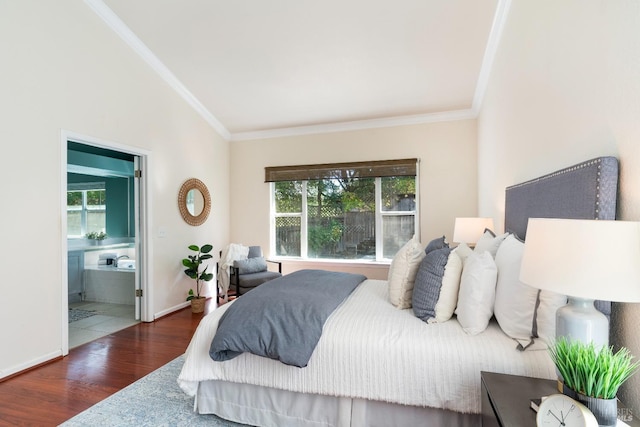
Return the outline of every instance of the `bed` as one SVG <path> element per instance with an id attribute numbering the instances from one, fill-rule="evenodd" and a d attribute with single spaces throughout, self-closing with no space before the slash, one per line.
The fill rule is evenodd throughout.
<path id="1" fill-rule="evenodd" d="M 318 342 L 306 366 L 302 368 L 245 352 L 224 362 L 213 361 L 209 352 L 221 319 L 234 303 L 226 304 L 203 318 L 187 350 L 185 364 L 177 381 L 184 392 L 194 397 L 194 409 L 203 414 L 213 413 L 225 419 L 255 426 L 343 426 L 436 425 L 481 426 L 480 371 L 487 371 L 554 379 L 555 369 L 548 356 L 542 335 L 519 337 L 503 323 L 503 315 L 498 316 L 499 290 L 494 295 L 496 313 L 491 312 L 485 326 L 481 330 L 469 333 L 467 301 L 458 300 L 457 314 L 445 321 L 424 321 L 417 317 L 415 307 L 400 309 L 390 302 L 390 281 L 366 280 L 353 290 L 327 319 Z M 519 245 L 514 236 L 525 238 L 527 219 L 533 217 L 615 219 L 618 167 L 616 158 L 601 157 L 507 188 L 505 210 L 505 234 L 498 236 L 486 234 L 486 242 L 496 246 L 492 255 L 495 265 L 503 265 L 502 274 L 493 276 L 494 288 L 506 288 L 499 283 L 510 275 L 504 261 L 514 259 L 505 247 Z M 447 260 L 440 270 L 449 271 L 453 258 L 461 257 L 463 248 L 447 251 L 439 247 L 433 253 L 444 251 L 440 258 Z M 480 253 L 471 253 L 460 274 L 463 282 L 467 268 L 481 258 Z M 542 307 L 546 300 L 534 291 L 534 302 Z M 537 328 L 550 328 L 538 312 Z M 502 301 L 511 301 L 512 295 L 503 291 Z M 441 283 L 440 300 L 444 299 L 445 285 Z M 605 312 L 611 308 L 603 302 L 600 307 Z M 488 258 L 488 250 L 481 254 Z"/>

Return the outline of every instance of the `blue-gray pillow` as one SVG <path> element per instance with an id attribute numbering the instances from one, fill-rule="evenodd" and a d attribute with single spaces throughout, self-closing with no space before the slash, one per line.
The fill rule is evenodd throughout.
<path id="1" fill-rule="evenodd" d="M 248 274 L 260 272 L 267 270 L 267 265 L 266 260 L 262 257 L 257 257 L 253 258 L 249 258 L 244 260 L 238 260 L 234 261 L 234 267 L 239 268 L 239 274 Z"/>
<path id="2" fill-rule="evenodd" d="M 444 248 L 436 249 L 429 252 L 422 261 L 417 272 L 412 297 L 412 305 L 415 316 L 426 322 L 429 319 L 435 317 L 435 308 L 440 296 L 442 281 L 449 256 L 451 252 L 450 248 L 446 247 Z"/>
<path id="3" fill-rule="evenodd" d="M 249 251 L 247 257 L 248 258 L 252 258 L 263 257 L 261 246 L 249 246 Z"/>
<path id="4" fill-rule="evenodd" d="M 434 250 L 436 250 L 444 248 L 449 248 L 449 244 L 445 241 L 445 236 L 442 236 L 442 237 L 431 240 L 427 245 L 425 249 L 425 253 L 427 254 Z"/>

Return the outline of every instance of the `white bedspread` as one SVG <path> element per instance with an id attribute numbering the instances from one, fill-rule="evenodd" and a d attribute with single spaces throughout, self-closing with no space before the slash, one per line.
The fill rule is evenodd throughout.
<path id="1" fill-rule="evenodd" d="M 266 386 L 298 392 L 353 397 L 411 405 L 442 408 L 465 413 L 479 413 L 481 409 L 481 393 L 480 370 L 552 379 L 556 378 L 554 366 L 545 350 L 519 352 L 515 349 L 516 343 L 504 334 L 495 322 L 491 322 L 487 330 L 476 336 L 467 335 L 455 319 L 444 323 L 428 324 L 416 318 L 410 310 L 398 310 L 387 301 L 387 281 L 367 280 L 332 314 L 325 325 L 322 336 L 306 368 L 292 367 L 277 361 L 245 353 L 235 359 L 223 362 L 214 362 L 207 354 L 220 317 L 228 305 L 216 309 L 202 320 L 186 352 L 186 361 L 178 380 L 180 386 L 188 395 L 195 396 L 199 381 L 215 379 Z"/>

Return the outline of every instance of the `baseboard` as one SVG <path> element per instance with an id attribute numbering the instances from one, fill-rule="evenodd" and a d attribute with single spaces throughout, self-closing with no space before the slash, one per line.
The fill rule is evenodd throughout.
<path id="1" fill-rule="evenodd" d="M 159 312 L 154 314 L 154 320 L 156 320 L 160 318 L 180 310 L 190 306 L 190 302 L 189 301 L 185 301 L 185 302 L 161 311 Z"/>
<path id="2" fill-rule="evenodd" d="M 0 370 L 0 382 L 2 382 L 16 376 L 43 365 L 59 359 L 63 357 L 61 349 L 60 351 L 56 351 L 21 364 L 7 369 Z"/>

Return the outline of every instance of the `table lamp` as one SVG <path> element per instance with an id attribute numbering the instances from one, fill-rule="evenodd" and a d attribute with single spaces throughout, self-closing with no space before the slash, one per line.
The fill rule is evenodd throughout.
<path id="1" fill-rule="evenodd" d="M 468 217 L 455 218 L 453 242 L 458 243 L 463 243 L 467 244 L 471 247 L 475 246 L 475 244 L 483 234 L 486 229 L 494 230 L 493 218 Z"/>
<path id="2" fill-rule="evenodd" d="M 558 309 L 556 315 L 556 338 L 563 336 L 569 340 L 576 339 L 587 343 L 592 342 L 597 346 L 608 346 L 609 324 L 608 318 L 594 307 L 594 299 L 619 302 L 640 302 L 640 222 L 562 219 L 533 219 L 529 219 L 519 279 L 524 283 L 538 289 L 551 291 L 568 296 L 568 304 Z"/>

